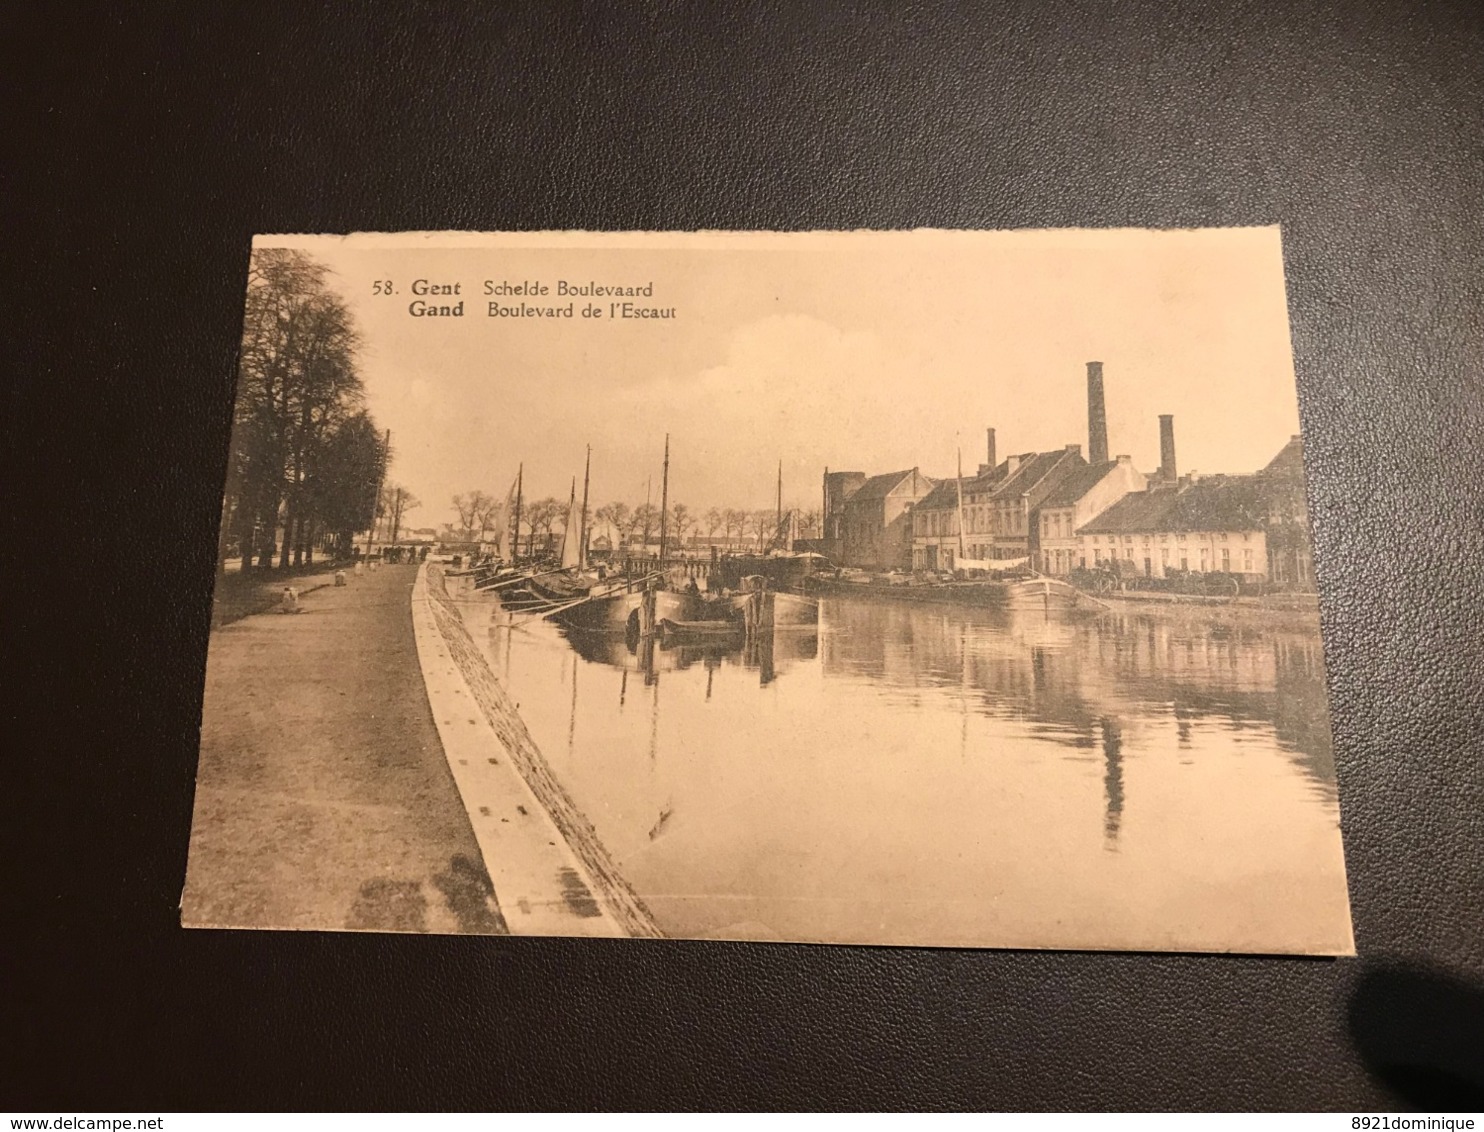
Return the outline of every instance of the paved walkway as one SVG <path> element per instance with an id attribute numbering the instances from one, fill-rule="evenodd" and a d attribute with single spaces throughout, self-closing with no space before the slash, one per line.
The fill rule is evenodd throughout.
<path id="1" fill-rule="evenodd" d="M 465 808 L 451 775 L 429 707 L 414 641 L 410 598 L 417 566 L 387 566 L 304 596 L 299 614 L 263 613 L 213 632 L 207 666 L 202 741 L 182 919 L 189 926 L 500 933 L 507 930 Z"/>

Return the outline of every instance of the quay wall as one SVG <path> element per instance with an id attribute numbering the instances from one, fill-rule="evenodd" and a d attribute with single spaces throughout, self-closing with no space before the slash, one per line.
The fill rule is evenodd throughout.
<path id="1" fill-rule="evenodd" d="M 593 827 L 554 774 L 525 725 L 516 706 L 474 642 L 448 590 L 440 567 L 431 562 L 424 566 L 424 595 L 438 634 L 477 707 L 511 763 L 580 866 L 593 897 L 622 933 L 632 937 L 659 937 L 663 935 L 649 909 L 628 884 Z M 498 861 L 492 864 L 492 871 L 498 871 Z M 512 930 L 518 930 L 518 922 L 512 922 Z"/>

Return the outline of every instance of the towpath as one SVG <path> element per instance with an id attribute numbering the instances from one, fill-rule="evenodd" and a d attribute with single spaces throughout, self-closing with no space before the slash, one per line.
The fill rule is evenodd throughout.
<path id="1" fill-rule="evenodd" d="M 213 632 L 207 667 L 200 761 L 182 918 L 187 925 L 487 933 L 503 933 L 506 925 L 431 714 L 415 645 L 410 597 L 418 567 L 387 566 L 305 596 L 298 614 L 262 613 Z"/>

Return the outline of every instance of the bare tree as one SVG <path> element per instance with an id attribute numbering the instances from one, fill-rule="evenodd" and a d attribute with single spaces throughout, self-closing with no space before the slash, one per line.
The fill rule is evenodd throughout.
<path id="1" fill-rule="evenodd" d="M 389 543 L 397 543 L 404 515 L 422 504 L 413 494 L 400 484 L 389 484 L 383 489 L 382 507 L 389 526 Z"/>
<path id="2" fill-rule="evenodd" d="M 676 503 L 671 507 L 668 525 L 668 531 L 673 537 L 676 548 L 684 548 L 686 532 L 694 526 L 694 520 L 686 504 L 681 503 Z"/>
<path id="3" fill-rule="evenodd" d="M 556 521 L 565 515 L 567 510 L 566 504 L 552 497 L 548 497 L 530 504 L 526 512 L 533 534 L 538 531 L 543 534 L 545 542 L 550 542 Z"/>
<path id="4" fill-rule="evenodd" d="M 706 512 L 704 519 L 705 528 L 709 537 L 714 539 L 717 532 L 723 526 L 723 514 L 720 509 L 713 507 Z"/>
<path id="5" fill-rule="evenodd" d="M 477 531 L 481 539 L 488 524 L 488 515 L 492 502 L 491 498 L 482 491 L 477 490 L 456 495 L 452 498 L 452 504 L 458 516 L 464 540 L 472 539 Z"/>
<path id="6" fill-rule="evenodd" d="M 757 549 L 761 551 L 765 548 L 766 542 L 773 534 L 777 525 L 776 511 L 768 508 L 751 512 L 749 531 L 755 535 Z"/>
<path id="7" fill-rule="evenodd" d="M 723 524 L 728 541 L 732 539 L 734 534 L 739 537 L 745 534 L 747 521 L 747 512 L 737 509 L 728 508 L 723 511 Z"/>
<path id="8" fill-rule="evenodd" d="M 647 547 L 651 540 L 651 534 L 659 528 L 659 507 L 646 503 L 636 507 L 631 515 L 630 536 L 636 532 L 643 531 L 643 543 Z"/>
<path id="9" fill-rule="evenodd" d="M 595 520 L 608 526 L 614 533 L 615 542 L 623 541 L 631 520 L 631 514 L 628 505 L 621 502 L 612 502 L 597 509 L 594 513 Z"/>

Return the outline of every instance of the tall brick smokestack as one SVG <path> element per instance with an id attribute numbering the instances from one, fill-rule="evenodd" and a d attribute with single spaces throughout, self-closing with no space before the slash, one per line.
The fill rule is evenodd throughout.
<path id="1" fill-rule="evenodd" d="M 992 470 L 997 464 L 996 441 L 996 433 L 994 428 L 987 428 L 987 461 L 988 467 Z"/>
<path id="2" fill-rule="evenodd" d="M 1096 465 L 1107 463 L 1109 459 L 1108 450 L 1107 421 L 1105 403 L 1102 363 L 1098 361 L 1087 362 L 1089 463 Z"/>
<path id="3" fill-rule="evenodd" d="M 1160 428 L 1160 462 L 1159 478 L 1166 482 L 1174 482 L 1177 478 L 1177 469 L 1173 419 L 1173 415 L 1165 414 L 1159 416 Z"/>

